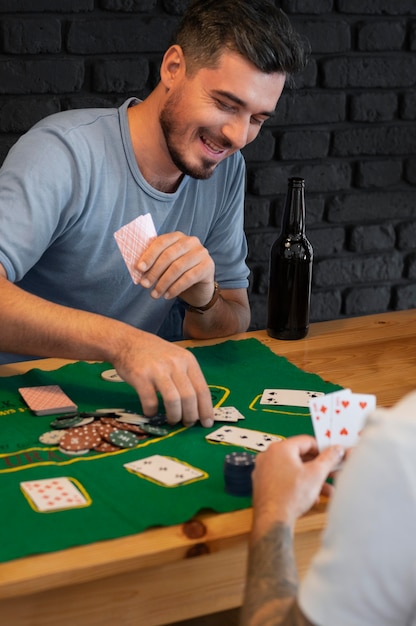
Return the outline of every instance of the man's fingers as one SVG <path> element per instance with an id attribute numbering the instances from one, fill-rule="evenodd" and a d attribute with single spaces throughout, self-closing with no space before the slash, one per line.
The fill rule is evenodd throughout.
<path id="1" fill-rule="evenodd" d="M 170 298 L 177 296 L 198 283 L 205 282 L 210 285 L 212 284 L 215 268 L 212 260 L 207 250 L 196 237 L 187 236 L 182 233 L 178 232 L 159 236 L 149 247 L 139 260 L 137 267 L 143 273 L 141 284 L 145 289 L 153 286 L 152 297 L 156 298 L 164 296 Z"/>
<path id="2" fill-rule="evenodd" d="M 159 403 L 155 387 L 150 381 L 142 378 L 139 386 L 134 386 L 137 393 L 140 399 L 141 404 L 144 415 L 150 417 L 156 415 L 158 411 L 159 407 Z"/>
<path id="3" fill-rule="evenodd" d="M 147 272 L 166 248 L 174 244 L 182 235 L 180 232 L 174 232 L 161 235 L 152 240 L 141 256 L 136 267 L 142 272 Z"/>
<path id="4" fill-rule="evenodd" d="M 315 461 L 322 465 L 323 471 L 328 475 L 335 470 L 344 457 L 345 455 L 345 450 L 342 446 L 338 445 L 334 445 L 327 448 L 323 451 L 316 457 Z"/>
<path id="5" fill-rule="evenodd" d="M 172 350 L 171 355 L 166 348 L 162 354 L 155 354 L 153 359 L 148 359 L 146 368 L 137 368 L 127 376 L 123 376 L 136 390 L 141 402 L 144 414 L 150 416 L 157 413 L 159 404 L 158 399 L 158 393 L 162 398 L 167 418 L 169 424 L 176 424 L 181 421 L 186 425 L 191 425 L 200 420 L 203 426 L 212 426 L 213 420 L 213 411 L 211 394 L 198 363 L 192 354 L 182 348 L 170 346 Z"/>
<path id="6" fill-rule="evenodd" d="M 300 435 L 289 438 L 289 441 L 296 445 L 296 452 L 298 452 L 303 461 L 310 461 L 320 465 L 324 474 L 328 475 L 335 470 L 344 457 L 346 453 L 345 449 L 340 445 L 333 445 L 326 448 L 321 452 L 319 452 L 316 439 L 314 437 L 307 435 Z"/>
<path id="7" fill-rule="evenodd" d="M 200 420 L 202 425 L 208 427 L 212 426 L 213 420 L 213 411 L 211 394 L 200 369 L 196 363 L 194 367 L 191 366 L 187 371 L 176 371 L 173 376 L 173 380 L 175 388 L 181 399 L 181 416 L 182 422 L 186 425 L 191 425 Z M 166 407 L 166 400 L 162 390 L 160 390 L 164 399 Z"/>

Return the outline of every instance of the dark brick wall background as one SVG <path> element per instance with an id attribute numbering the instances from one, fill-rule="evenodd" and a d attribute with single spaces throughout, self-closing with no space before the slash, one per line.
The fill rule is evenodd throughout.
<path id="1" fill-rule="evenodd" d="M 307 231 L 315 251 L 311 319 L 317 321 L 416 307 L 416 0 L 281 0 L 280 4 L 312 47 L 311 60 L 305 72 L 297 78 L 295 88 L 284 91 L 275 120 L 267 124 L 258 139 L 244 150 L 248 168 L 246 214 L 246 229 L 249 245 L 249 264 L 252 272 L 250 291 L 254 328 L 264 328 L 267 291 L 268 257 L 271 243 L 278 234 L 288 176 L 302 176 L 306 179 Z M 67 108 L 119 105 L 128 95 L 146 96 L 156 82 L 161 55 L 188 0 L 0 0 L 0 163 L 18 137 L 42 117 Z"/>

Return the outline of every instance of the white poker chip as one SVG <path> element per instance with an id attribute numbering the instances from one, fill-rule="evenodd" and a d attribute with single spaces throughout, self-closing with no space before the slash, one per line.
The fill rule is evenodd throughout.
<path id="1" fill-rule="evenodd" d="M 74 450 L 70 450 L 59 447 L 59 451 L 63 454 L 71 456 L 81 456 L 86 454 L 90 452 L 90 449 Z"/>
<path id="2" fill-rule="evenodd" d="M 101 376 L 104 380 L 112 382 L 124 382 L 124 381 L 119 375 L 115 369 L 109 369 L 111 370 L 106 370 L 102 372 L 101 371 Z"/>
<path id="3" fill-rule="evenodd" d="M 149 421 L 149 419 L 142 415 L 136 414 L 122 413 L 116 418 L 119 422 L 128 424 L 135 425 L 147 424 Z"/>
<path id="4" fill-rule="evenodd" d="M 49 445 L 57 445 L 60 441 L 66 432 L 66 430 L 52 430 L 54 431 L 49 431 L 44 433 L 39 437 L 39 441 L 42 443 Z"/>

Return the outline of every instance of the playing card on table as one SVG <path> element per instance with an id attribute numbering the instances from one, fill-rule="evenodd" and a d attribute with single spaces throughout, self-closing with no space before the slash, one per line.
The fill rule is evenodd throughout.
<path id="1" fill-rule="evenodd" d="M 311 400 L 324 394 L 323 392 L 289 389 L 265 389 L 260 400 L 260 404 L 269 405 L 286 405 L 302 407 L 308 407 Z"/>
<path id="2" fill-rule="evenodd" d="M 34 387 L 24 387 L 17 389 L 31 410 L 37 415 L 43 415 L 58 414 L 72 412 L 77 410 L 77 406 L 63 391 L 58 385 L 45 385 Z"/>
<path id="3" fill-rule="evenodd" d="M 61 478 L 56 478 L 26 481 L 20 483 L 20 487 L 34 510 L 41 512 L 56 511 L 65 509 L 88 506 L 92 501 L 74 484 L 76 480 L 65 477 Z"/>
<path id="4" fill-rule="evenodd" d="M 214 421 L 231 422 L 237 422 L 246 418 L 234 407 L 220 407 L 214 408 Z"/>
<path id="5" fill-rule="evenodd" d="M 248 429 L 232 426 L 225 425 L 217 430 L 205 436 L 205 438 L 210 441 L 224 443 L 241 446 L 256 451 L 263 451 L 267 449 L 270 444 L 276 441 L 282 441 L 281 437 L 264 432 Z"/>
<path id="6" fill-rule="evenodd" d="M 157 237 L 157 233 L 150 213 L 138 217 L 115 232 L 114 236 L 121 253 L 134 283 L 137 284 L 141 281 L 142 273 L 136 267 L 136 263 L 148 246 L 153 238 Z"/>
<path id="7" fill-rule="evenodd" d="M 152 480 L 164 486 L 171 487 L 186 483 L 187 482 L 206 477 L 206 473 L 199 469 L 167 456 L 159 455 L 154 455 L 149 457 L 128 463 L 124 465 L 127 469 L 136 473 L 144 477 Z"/>

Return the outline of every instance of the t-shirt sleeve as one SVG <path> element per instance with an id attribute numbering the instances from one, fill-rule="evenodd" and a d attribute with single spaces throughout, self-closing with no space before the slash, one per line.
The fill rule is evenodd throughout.
<path id="1" fill-rule="evenodd" d="M 51 244 L 77 216 L 72 214 L 68 209 L 71 205 L 70 198 L 79 192 L 80 178 L 69 145 L 63 140 L 58 138 L 46 127 L 34 127 L 12 147 L 0 171 L 0 261 L 5 267 L 9 280 L 17 283 L 37 261 Z"/>

